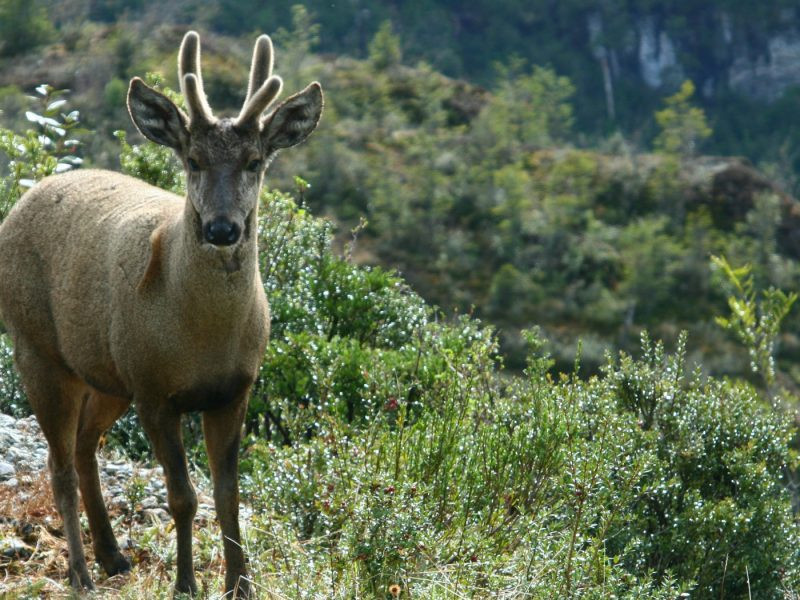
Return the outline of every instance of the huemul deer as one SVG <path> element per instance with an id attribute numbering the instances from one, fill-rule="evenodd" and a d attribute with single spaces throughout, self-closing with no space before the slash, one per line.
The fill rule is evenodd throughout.
<path id="1" fill-rule="evenodd" d="M 182 413 L 201 411 L 226 564 L 225 589 L 229 596 L 248 597 L 250 590 L 238 521 L 238 450 L 249 390 L 257 374 L 269 333 L 268 306 L 258 268 L 257 243 L 257 205 L 265 169 L 278 151 L 301 143 L 315 128 L 322 112 L 322 88 L 316 82 L 264 114 L 283 84 L 272 72 L 272 43 L 262 35 L 255 44 L 246 99 L 237 118 L 215 118 L 208 107 L 201 78 L 199 36 L 191 31 L 183 39 L 178 58 L 180 84 L 189 114 L 135 77 L 130 84 L 127 109 L 142 135 L 175 151 L 186 171 L 187 193 L 184 199 L 127 176 L 100 170 L 83 170 L 46 178 L 24 195 L 0 227 L 0 314 L 13 340 L 16 363 L 32 408 L 49 443 L 49 467 L 56 506 L 62 518 L 69 551 L 69 581 L 74 588 L 93 588 L 82 545 L 78 511 L 78 485 L 87 513 L 96 559 L 110 576 L 131 568 L 114 537 L 102 496 L 95 454 L 101 435 L 133 404 L 164 470 L 177 538 L 177 592 L 197 592 L 192 560 L 192 523 L 198 501 L 189 478 L 180 427 Z"/>

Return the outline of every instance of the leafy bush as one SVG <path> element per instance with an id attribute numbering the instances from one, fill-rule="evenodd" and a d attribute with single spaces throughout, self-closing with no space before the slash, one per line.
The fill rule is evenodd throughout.
<path id="1" fill-rule="evenodd" d="M 690 101 L 695 91 L 694 85 L 691 80 L 685 80 L 679 91 L 665 100 L 666 107 L 655 113 L 655 118 L 661 130 L 653 142 L 655 148 L 662 152 L 676 154 L 686 157 L 690 157 L 696 154 L 698 145 L 704 140 L 710 136 L 712 132 L 707 123 L 705 115 L 702 109 L 691 105 Z"/>
<path id="2" fill-rule="evenodd" d="M 52 39 L 54 32 L 54 28 L 48 17 L 46 9 L 39 0 L 0 0 L 0 56 L 15 56 Z"/>
<path id="3" fill-rule="evenodd" d="M 314 430 L 313 437 L 297 436 L 289 444 L 256 442 L 245 465 L 247 495 L 258 511 L 257 527 L 280 532 L 285 544 L 275 548 L 271 536 L 267 546 L 288 562 L 300 559 L 292 544 L 303 543 L 304 560 L 325 565 L 332 596 L 344 597 L 355 588 L 378 592 L 397 581 L 419 593 L 423 578 L 446 579 L 451 586 L 504 598 L 513 591 L 537 597 L 673 597 L 688 589 L 697 598 L 743 597 L 749 588 L 755 597 L 778 598 L 798 584 L 797 528 L 781 478 L 788 461 L 789 427 L 764 407 L 755 390 L 746 384 L 712 381 L 686 374 L 683 344 L 673 356 L 645 337 L 640 361 L 627 356 L 607 363 L 603 376 L 586 381 L 568 377 L 553 383 L 546 375 L 548 359 L 531 360 L 525 377 L 503 385 L 495 379 L 492 335 L 466 320 L 457 327 L 430 328 L 424 339 L 445 361 L 425 385 L 402 384 L 418 393 L 413 401 L 398 393 L 398 380 L 384 377 L 370 384 L 375 395 L 389 399 L 366 424 L 352 425 L 317 404 L 305 404 L 293 425 L 302 433 Z M 322 582 L 294 581 L 291 568 L 273 575 L 310 593 Z M 320 398 L 335 395 L 335 381 L 319 377 L 316 390 Z M 453 347 L 452 333 L 461 327 L 467 341 Z"/>
<path id="4" fill-rule="evenodd" d="M 724 275 L 736 294 L 729 297 L 728 303 L 731 314 L 730 318 L 717 317 L 716 321 L 721 327 L 734 333 L 749 351 L 751 371 L 759 373 L 767 386 L 772 386 L 775 382 L 775 347 L 782 320 L 786 317 L 799 296 L 793 292 L 787 294 L 772 287 L 762 291 L 758 301 L 750 266 L 732 268 L 724 257 L 712 256 L 712 262 Z"/>
<path id="5" fill-rule="evenodd" d="M 26 112 L 26 119 L 35 125 L 22 135 L 0 126 L 0 152 L 8 159 L 7 168 L 0 171 L 10 173 L 0 183 L 0 222 L 23 192 L 48 175 L 66 171 L 81 165 L 83 160 L 79 155 L 82 142 L 77 138 L 87 131 L 80 126 L 80 113 L 76 110 L 63 112 L 67 104 L 65 96 L 67 90 L 57 90 L 46 84 L 36 87 L 37 96 L 33 99 L 34 109 Z"/>
<path id="6" fill-rule="evenodd" d="M 417 335 L 427 322 L 429 309 L 397 276 L 380 268 L 357 267 L 331 252 L 331 223 L 312 217 L 285 193 L 266 193 L 259 235 L 262 266 L 272 317 L 272 334 L 262 371 L 250 405 L 249 430 L 259 431 L 261 422 L 266 426 L 265 434 L 271 436 L 274 428 L 285 442 L 292 439 L 283 420 L 291 419 L 297 405 L 317 404 L 330 407 L 334 415 L 349 420 L 371 414 L 383 401 L 370 396 L 369 376 L 377 367 L 392 364 L 406 375 L 420 366 Z M 327 384 L 331 385 L 333 396 L 320 396 L 320 390 Z"/>
<path id="7" fill-rule="evenodd" d="M 590 397 L 585 410 L 598 416 L 612 409 L 624 419 L 625 428 L 613 435 L 630 457 L 648 456 L 646 467 L 637 485 L 640 493 L 625 509 L 625 516 L 606 531 L 608 551 L 616 553 L 627 547 L 637 549 L 627 560 L 631 569 L 652 569 L 659 577 L 670 571 L 680 581 L 695 581 L 694 598 L 735 597 L 783 598 L 782 589 L 792 589 L 798 584 L 798 528 L 790 510 L 789 495 L 781 481 L 791 459 L 787 447 L 792 433 L 786 421 L 776 416 L 748 383 L 704 379 L 697 374 L 685 374 L 685 336 L 673 357 L 665 354 L 662 345 L 643 336 L 643 358 L 638 361 L 623 355 L 617 363 L 608 364 L 602 387 L 606 393 Z M 599 430 L 596 423 L 587 431 L 592 436 Z"/>

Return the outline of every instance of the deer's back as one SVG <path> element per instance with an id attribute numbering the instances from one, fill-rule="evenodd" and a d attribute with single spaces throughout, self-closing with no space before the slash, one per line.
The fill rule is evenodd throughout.
<path id="1" fill-rule="evenodd" d="M 150 233 L 161 223 L 177 218 L 184 206 L 181 198 L 130 177 L 107 171 L 82 170 L 46 178 L 24 195 L 0 227 L 0 315 L 14 338 L 21 338 L 40 352 L 59 359 L 71 368 L 70 357 L 75 356 L 85 363 L 84 368 L 93 368 L 100 387 L 112 387 L 115 374 L 108 372 L 111 364 L 108 343 L 108 328 L 112 318 L 112 293 L 129 288 L 133 292 L 147 265 Z"/>

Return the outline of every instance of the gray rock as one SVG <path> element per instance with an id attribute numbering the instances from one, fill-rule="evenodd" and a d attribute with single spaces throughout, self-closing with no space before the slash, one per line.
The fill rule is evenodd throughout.
<path id="1" fill-rule="evenodd" d="M 28 559 L 32 554 L 34 549 L 23 541 L 15 537 L 8 537 L 0 540 L 0 555 L 8 559 Z"/>
<path id="2" fill-rule="evenodd" d="M 16 471 L 14 465 L 4 461 L 0 461 L 0 481 L 6 480 L 11 478 L 15 475 Z"/>
<path id="3" fill-rule="evenodd" d="M 124 496 L 120 495 L 118 496 L 112 497 L 108 503 L 110 508 L 124 511 L 128 511 L 128 503 Z"/>
<path id="4" fill-rule="evenodd" d="M 112 475 L 125 476 L 129 477 L 133 475 L 133 468 L 130 464 L 124 463 L 107 463 L 104 467 L 104 471 Z"/>
<path id="5" fill-rule="evenodd" d="M 144 519 L 156 524 L 159 523 L 165 523 L 171 520 L 171 517 L 167 510 L 157 507 L 159 508 L 155 508 L 144 510 L 143 513 Z"/>
<path id="6" fill-rule="evenodd" d="M 141 503 L 142 509 L 153 509 L 159 506 L 159 500 L 153 496 L 148 496 L 143 499 Z"/>

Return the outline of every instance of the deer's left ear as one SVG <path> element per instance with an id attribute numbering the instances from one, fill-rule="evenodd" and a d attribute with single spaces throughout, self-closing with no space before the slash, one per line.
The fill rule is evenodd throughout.
<path id="1" fill-rule="evenodd" d="M 323 105 L 322 89 L 319 83 L 314 82 L 297 94 L 293 95 L 277 107 L 266 119 L 263 125 L 261 136 L 265 147 L 276 149 L 287 148 L 298 144 L 306 139 L 316 127 L 321 116 Z"/>

